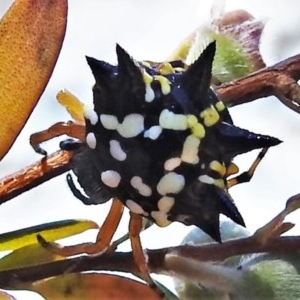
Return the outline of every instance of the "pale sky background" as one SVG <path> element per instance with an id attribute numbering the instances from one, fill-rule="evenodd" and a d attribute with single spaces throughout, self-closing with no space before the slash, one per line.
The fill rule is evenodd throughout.
<path id="1" fill-rule="evenodd" d="M 85 55 L 115 63 L 115 44 L 119 42 L 135 59 L 164 60 L 182 39 L 208 18 L 212 1 L 194 0 L 70 0 L 68 28 L 63 47 L 56 68 L 45 92 L 25 128 L 10 152 L 1 163 L 0 172 L 1 177 L 9 174 L 39 159 L 29 145 L 28 139 L 31 133 L 47 128 L 55 122 L 69 119 L 68 114 L 56 103 L 55 96 L 58 91 L 65 88 L 71 91 L 85 102 L 92 102 L 92 86 L 94 81 L 85 60 Z M 244 218 L 249 230 L 253 231 L 267 222 L 283 208 L 287 199 L 300 191 L 300 161 L 299 157 L 300 141 L 300 117 L 273 98 L 256 101 L 230 110 L 236 125 L 256 132 L 275 136 L 284 141 L 281 145 L 270 149 L 251 182 L 232 188 L 230 192 Z M 108 210 L 109 205 L 102 205 L 89 207 L 85 206 L 71 194 L 65 180 L 64 174 L 1 206 L 0 211 L 1 233 L 47 222 L 74 218 L 91 219 L 101 224 Z M 244 8 L 257 17 L 267 22 L 262 41 L 262 53 L 268 65 L 295 54 L 300 53 L 300 17 L 299 0 L 264 0 L 232 1 L 228 0 L 226 10 Z M 186 233 L 191 229 L 181 224 L 173 224 L 163 229 L 154 226 L 141 236 L 144 248 L 155 248 L 178 245 Z M 241 170 L 248 169 L 257 152 L 237 158 Z M 82 241 L 93 240 L 96 232 L 91 232 L 81 237 L 74 238 L 68 243 Z M 291 233 L 300 234 L 299 211 L 288 219 L 298 223 Z M 43 146 L 50 152 L 57 149 L 59 142 L 63 137 Z M 128 218 L 126 212 L 118 236 L 126 232 Z M 12 1 L 0 0 L 0 13 L 5 11 Z M 33 299 L 32 295 L 22 293 L 18 299 Z M 128 245 L 121 249 L 129 249 Z"/>

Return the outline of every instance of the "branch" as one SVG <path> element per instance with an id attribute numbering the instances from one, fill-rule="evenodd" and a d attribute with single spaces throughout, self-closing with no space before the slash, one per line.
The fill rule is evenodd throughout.
<path id="1" fill-rule="evenodd" d="M 165 264 L 165 259 L 166 255 L 176 255 L 201 261 L 221 261 L 229 257 L 236 255 L 243 255 L 257 253 L 272 252 L 287 253 L 291 251 L 299 251 L 300 247 L 300 237 L 281 237 L 269 240 L 263 244 L 254 236 L 225 242 L 222 244 L 215 243 L 198 246 L 191 246 L 187 245 L 153 250 L 147 250 L 149 268 L 151 272 L 160 273 L 172 272 Z M 104 254 L 100 256 L 84 256 L 28 267 L 3 271 L 0 272 L 0 284 L 1 288 L 13 287 L 16 282 L 21 283 L 26 283 L 39 280 L 50 277 L 68 273 L 90 271 L 115 271 L 128 272 L 137 274 L 138 271 L 131 252 L 113 252 L 115 253 Z"/>
<path id="2" fill-rule="evenodd" d="M 70 168 L 69 161 L 71 154 L 66 151 L 58 151 L 51 154 L 17 172 L 5 177 L 0 180 L 0 205 L 9 200 L 59 175 L 69 170 Z"/>
<path id="3" fill-rule="evenodd" d="M 221 85 L 216 88 L 216 91 L 221 98 L 225 102 L 230 106 L 232 106 L 245 103 L 250 102 L 256 99 L 273 95 L 277 97 L 281 101 L 290 108 L 299 113 L 300 113 L 300 88 L 297 83 L 300 78 L 300 54 L 298 54 L 270 67 L 265 68 L 260 70 L 245 77 Z"/>
<path id="4" fill-rule="evenodd" d="M 247 76 L 221 85 L 215 89 L 222 100 L 231 106 L 247 103 L 259 98 L 274 95 L 283 103 L 291 109 L 300 113 L 300 88 L 296 82 L 300 77 L 300 53 L 271 67 L 265 68 Z M 1 204 L 42 183 L 65 172 L 69 169 L 69 157 L 61 152 L 57 152 L 52 154 L 43 160 L 37 162 L 20 171 L 6 177 L 0 180 L 0 204 Z"/>
<path id="5" fill-rule="evenodd" d="M 261 253 L 271 253 L 284 254 L 295 253 L 300 250 L 300 236 L 289 236 L 281 237 L 280 235 L 290 229 L 293 224 L 284 222 L 285 217 L 292 212 L 300 208 L 300 193 L 291 197 L 287 200 L 285 208 L 269 222 L 261 228 L 256 231 L 251 237 L 236 239 L 227 241 L 222 244 L 216 243 L 211 243 L 199 245 L 185 245 L 154 250 L 147 250 L 148 264 L 150 272 L 160 273 L 173 272 L 168 263 L 166 263 L 166 256 L 171 255 L 195 260 L 204 262 L 208 261 L 213 262 L 223 261 L 228 258 L 234 256 Z M 133 257 L 132 252 L 107 252 L 99 256 L 83 256 L 32 266 L 2 271 L 0 271 L 0 288 L 13 288 L 15 283 L 24 284 L 51 277 L 69 273 L 89 271 L 115 271 L 126 272 L 134 274 L 139 274 L 138 268 Z"/>

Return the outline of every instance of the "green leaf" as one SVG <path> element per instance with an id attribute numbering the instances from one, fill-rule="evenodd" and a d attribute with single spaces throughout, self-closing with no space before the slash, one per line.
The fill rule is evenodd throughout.
<path id="1" fill-rule="evenodd" d="M 212 74 L 215 83 L 222 83 L 245 76 L 266 66 L 262 59 L 259 48 L 260 38 L 264 27 L 264 23 L 254 18 L 247 11 L 238 10 L 226 13 L 219 16 L 212 16 L 211 22 L 203 25 L 198 28 L 183 41 L 172 54 L 168 60 L 175 60 L 180 59 L 184 61 L 187 65 L 191 65 L 199 56 L 210 42 L 217 40 L 217 50 L 214 60 Z"/>
<path id="2" fill-rule="evenodd" d="M 65 257 L 60 256 L 44 248 L 38 244 L 32 244 L 18 249 L 14 251 L 0 259 L 0 269 L 1 271 L 5 270 L 14 269 L 36 265 L 42 264 L 54 261 L 65 259 Z"/>
<path id="3" fill-rule="evenodd" d="M 287 299 L 300 299 L 300 292 L 299 287 L 300 277 L 299 273 L 300 267 L 300 254 L 296 252 L 276 253 L 268 253 L 238 256 L 223 261 L 215 262 L 205 262 L 183 257 L 171 256 L 167 256 L 166 263 L 168 264 L 168 268 L 176 274 L 180 274 L 180 278 L 174 279 L 176 289 L 181 299 L 203 299 L 207 300 L 238 299 L 276 300 Z M 275 237 L 282 231 L 281 228 L 285 216 L 299 207 L 299 197 L 297 195 L 289 199 L 285 209 L 258 233 L 256 233 L 256 238 L 265 239 Z M 244 229 L 230 221 L 221 223 L 221 231 L 223 240 L 240 237 L 249 235 Z M 184 243 L 195 244 L 201 244 L 210 243 L 214 242 L 198 229 L 191 231 L 184 241 Z"/>

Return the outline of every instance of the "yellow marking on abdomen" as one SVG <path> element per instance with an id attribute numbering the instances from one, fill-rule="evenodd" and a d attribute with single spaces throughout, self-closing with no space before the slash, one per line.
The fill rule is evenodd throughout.
<path id="1" fill-rule="evenodd" d="M 203 119 L 205 126 L 209 127 L 212 126 L 218 122 L 220 118 L 218 111 L 216 110 L 214 106 L 211 106 L 207 108 L 200 113 L 200 117 L 203 118 Z"/>

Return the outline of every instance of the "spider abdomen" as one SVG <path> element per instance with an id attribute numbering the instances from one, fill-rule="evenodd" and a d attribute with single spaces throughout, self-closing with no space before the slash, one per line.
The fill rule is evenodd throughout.
<path id="1" fill-rule="evenodd" d="M 199 58 L 186 70 L 176 62 L 151 65 L 136 62 L 119 46 L 117 45 L 118 67 L 88 57 L 88 61 L 96 80 L 94 88 L 94 108 L 86 111 L 86 143 L 74 155 L 72 168 L 84 190 L 91 199 L 90 203 L 102 203 L 110 197 L 117 197 L 132 211 L 151 219 L 160 226 L 165 226 L 174 221 L 179 221 L 188 225 L 195 224 L 217 240 L 220 240 L 219 229 L 219 213 L 224 214 L 238 223 L 244 225 L 243 220 L 227 191 L 227 178 L 232 172 L 232 160 L 235 156 L 257 148 L 269 147 L 278 144 L 279 140 L 268 136 L 258 135 L 234 126 L 227 109 L 210 88 L 212 62 L 215 51 L 215 42 L 207 47 Z"/>

